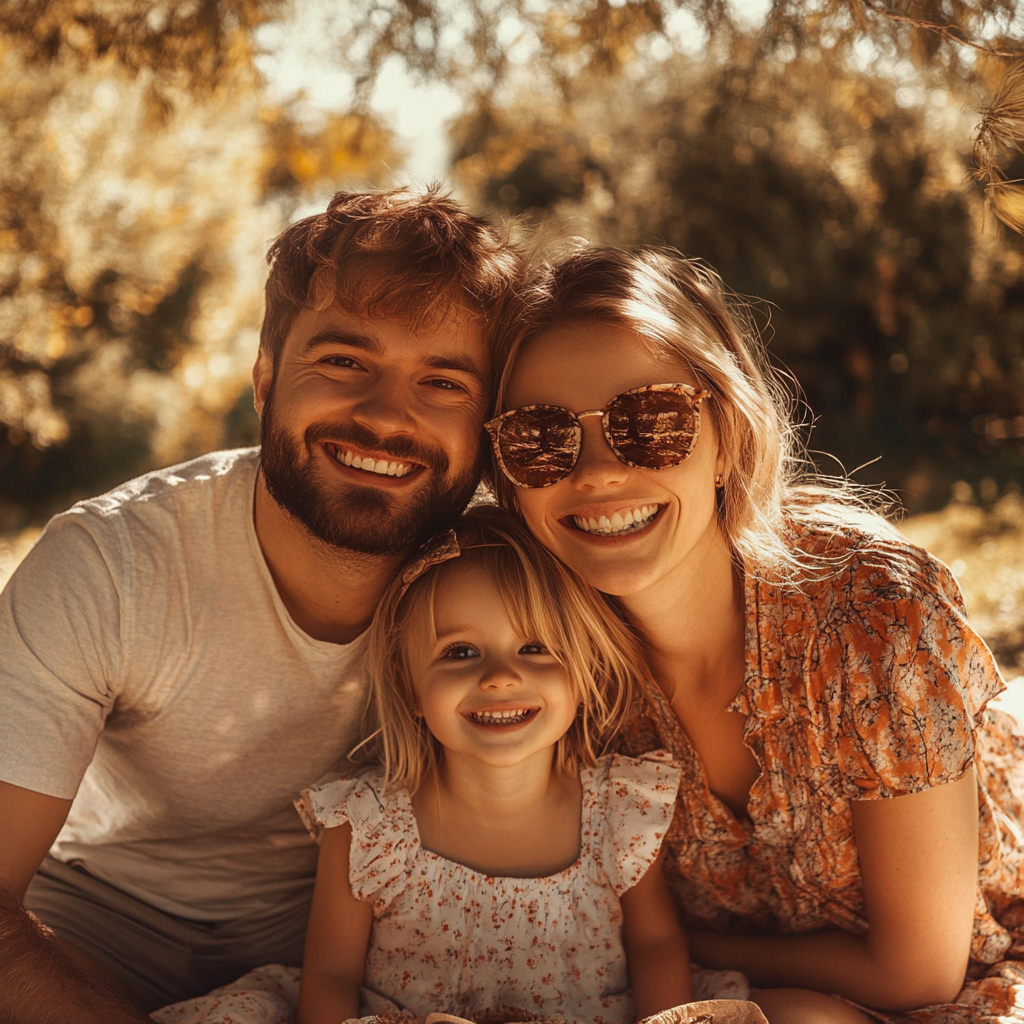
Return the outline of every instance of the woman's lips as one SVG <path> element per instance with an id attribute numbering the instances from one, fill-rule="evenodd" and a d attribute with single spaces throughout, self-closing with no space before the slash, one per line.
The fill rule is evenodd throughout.
<path id="1" fill-rule="evenodd" d="M 564 519 L 576 530 L 591 535 L 605 537 L 618 537 L 642 531 L 653 523 L 664 506 L 656 504 L 642 504 L 622 511 L 616 511 L 608 515 L 604 514 L 594 515 L 571 514 Z"/>

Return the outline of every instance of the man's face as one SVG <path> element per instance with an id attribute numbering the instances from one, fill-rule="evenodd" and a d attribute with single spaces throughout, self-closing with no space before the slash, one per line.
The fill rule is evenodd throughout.
<path id="1" fill-rule="evenodd" d="M 468 502 L 478 481 L 481 433 L 490 393 L 490 358 L 479 321 L 466 315 L 414 335 L 402 319 L 366 319 L 334 307 L 322 312 L 301 310 L 290 330 L 274 369 L 265 353 L 259 357 L 253 375 L 262 428 L 262 470 L 269 493 L 281 507 L 319 539 L 334 546 L 375 555 L 399 555 L 451 523 Z"/>

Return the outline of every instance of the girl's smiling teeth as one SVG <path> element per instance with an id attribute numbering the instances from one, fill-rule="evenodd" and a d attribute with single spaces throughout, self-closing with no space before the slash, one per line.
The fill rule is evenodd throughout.
<path id="1" fill-rule="evenodd" d="M 569 517 L 576 528 L 581 531 L 604 536 L 618 536 L 639 531 L 651 524 L 661 509 L 662 505 L 653 504 L 640 506 L 624 512 L 615 511 L 611 516 L 590 517 L 579 515 L 573 515 Z"/>
<path id="2" fill-rule="evenodd" d="M 331 445 L 331 452 L 334 458 L 343 465 L 380 475 L 403 477 L 417 467 L 413 464 L 383 459 L 375 459 L 371 456 L 361 456 L 351 451 L 337 447 Z"/>
<path id="3" fill-rule="evenodd" d="M 537 708 L 511 708 L 500 710 L 486 710 L 467 713 L 467 717 L 475 723 L 485 725 L 507 725 L 518 724 L 529 719 L 537 712 Z"/>

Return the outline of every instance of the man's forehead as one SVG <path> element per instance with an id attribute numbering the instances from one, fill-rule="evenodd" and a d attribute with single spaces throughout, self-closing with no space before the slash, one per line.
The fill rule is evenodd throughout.
<path id="1" fill-rule="evenodd" d="M 301 308 L 289 333 L 289 342 L 300 349 L 339 344 L 359 348 L 376 355 L 393 355 L 415 358 L 433 365 L 437 358 L 457 355 L 471 359 L 480 371 L 489 370 L 491 360 L 482 318 L 463 308 L 451 310 L 451 315 L 434 323 L 422 324 L 402 316 L 372 316 L 333 305 L 322 309 Z"/>

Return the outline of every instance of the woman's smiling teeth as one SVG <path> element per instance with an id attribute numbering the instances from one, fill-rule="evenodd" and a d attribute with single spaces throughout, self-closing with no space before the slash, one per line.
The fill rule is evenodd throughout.
<path id="1" fill-rule="evenodd" d="M 505 710 L 489 710 L 469 713 L 467 717 L 478 724 L 493 725 L 503 725 L 516 724 L 526 720 L 537 710 L 533 708 L 517 708 Z"/>
<path id="2" fill-rule="evenodd" d="M 576 528 L 582 531 L 607 536 L 617 536 L 641 530 L 650 524 L 660 510 L 661 505 L 644 505 L 625 512 L 615 512 L 611 516 L 589 517 L 574 515 L 570 517 Z"/>
<path id="3" fill-rule="evenodd" d="M 352 452 L 338 448 L 334 449 L 334 456 L 337 461 L 344 465 L 381 475 L 404 477 L 415 467 L 411 464 L 381 459 L 377 460 L 370 456 L 362 457 Z"/>

